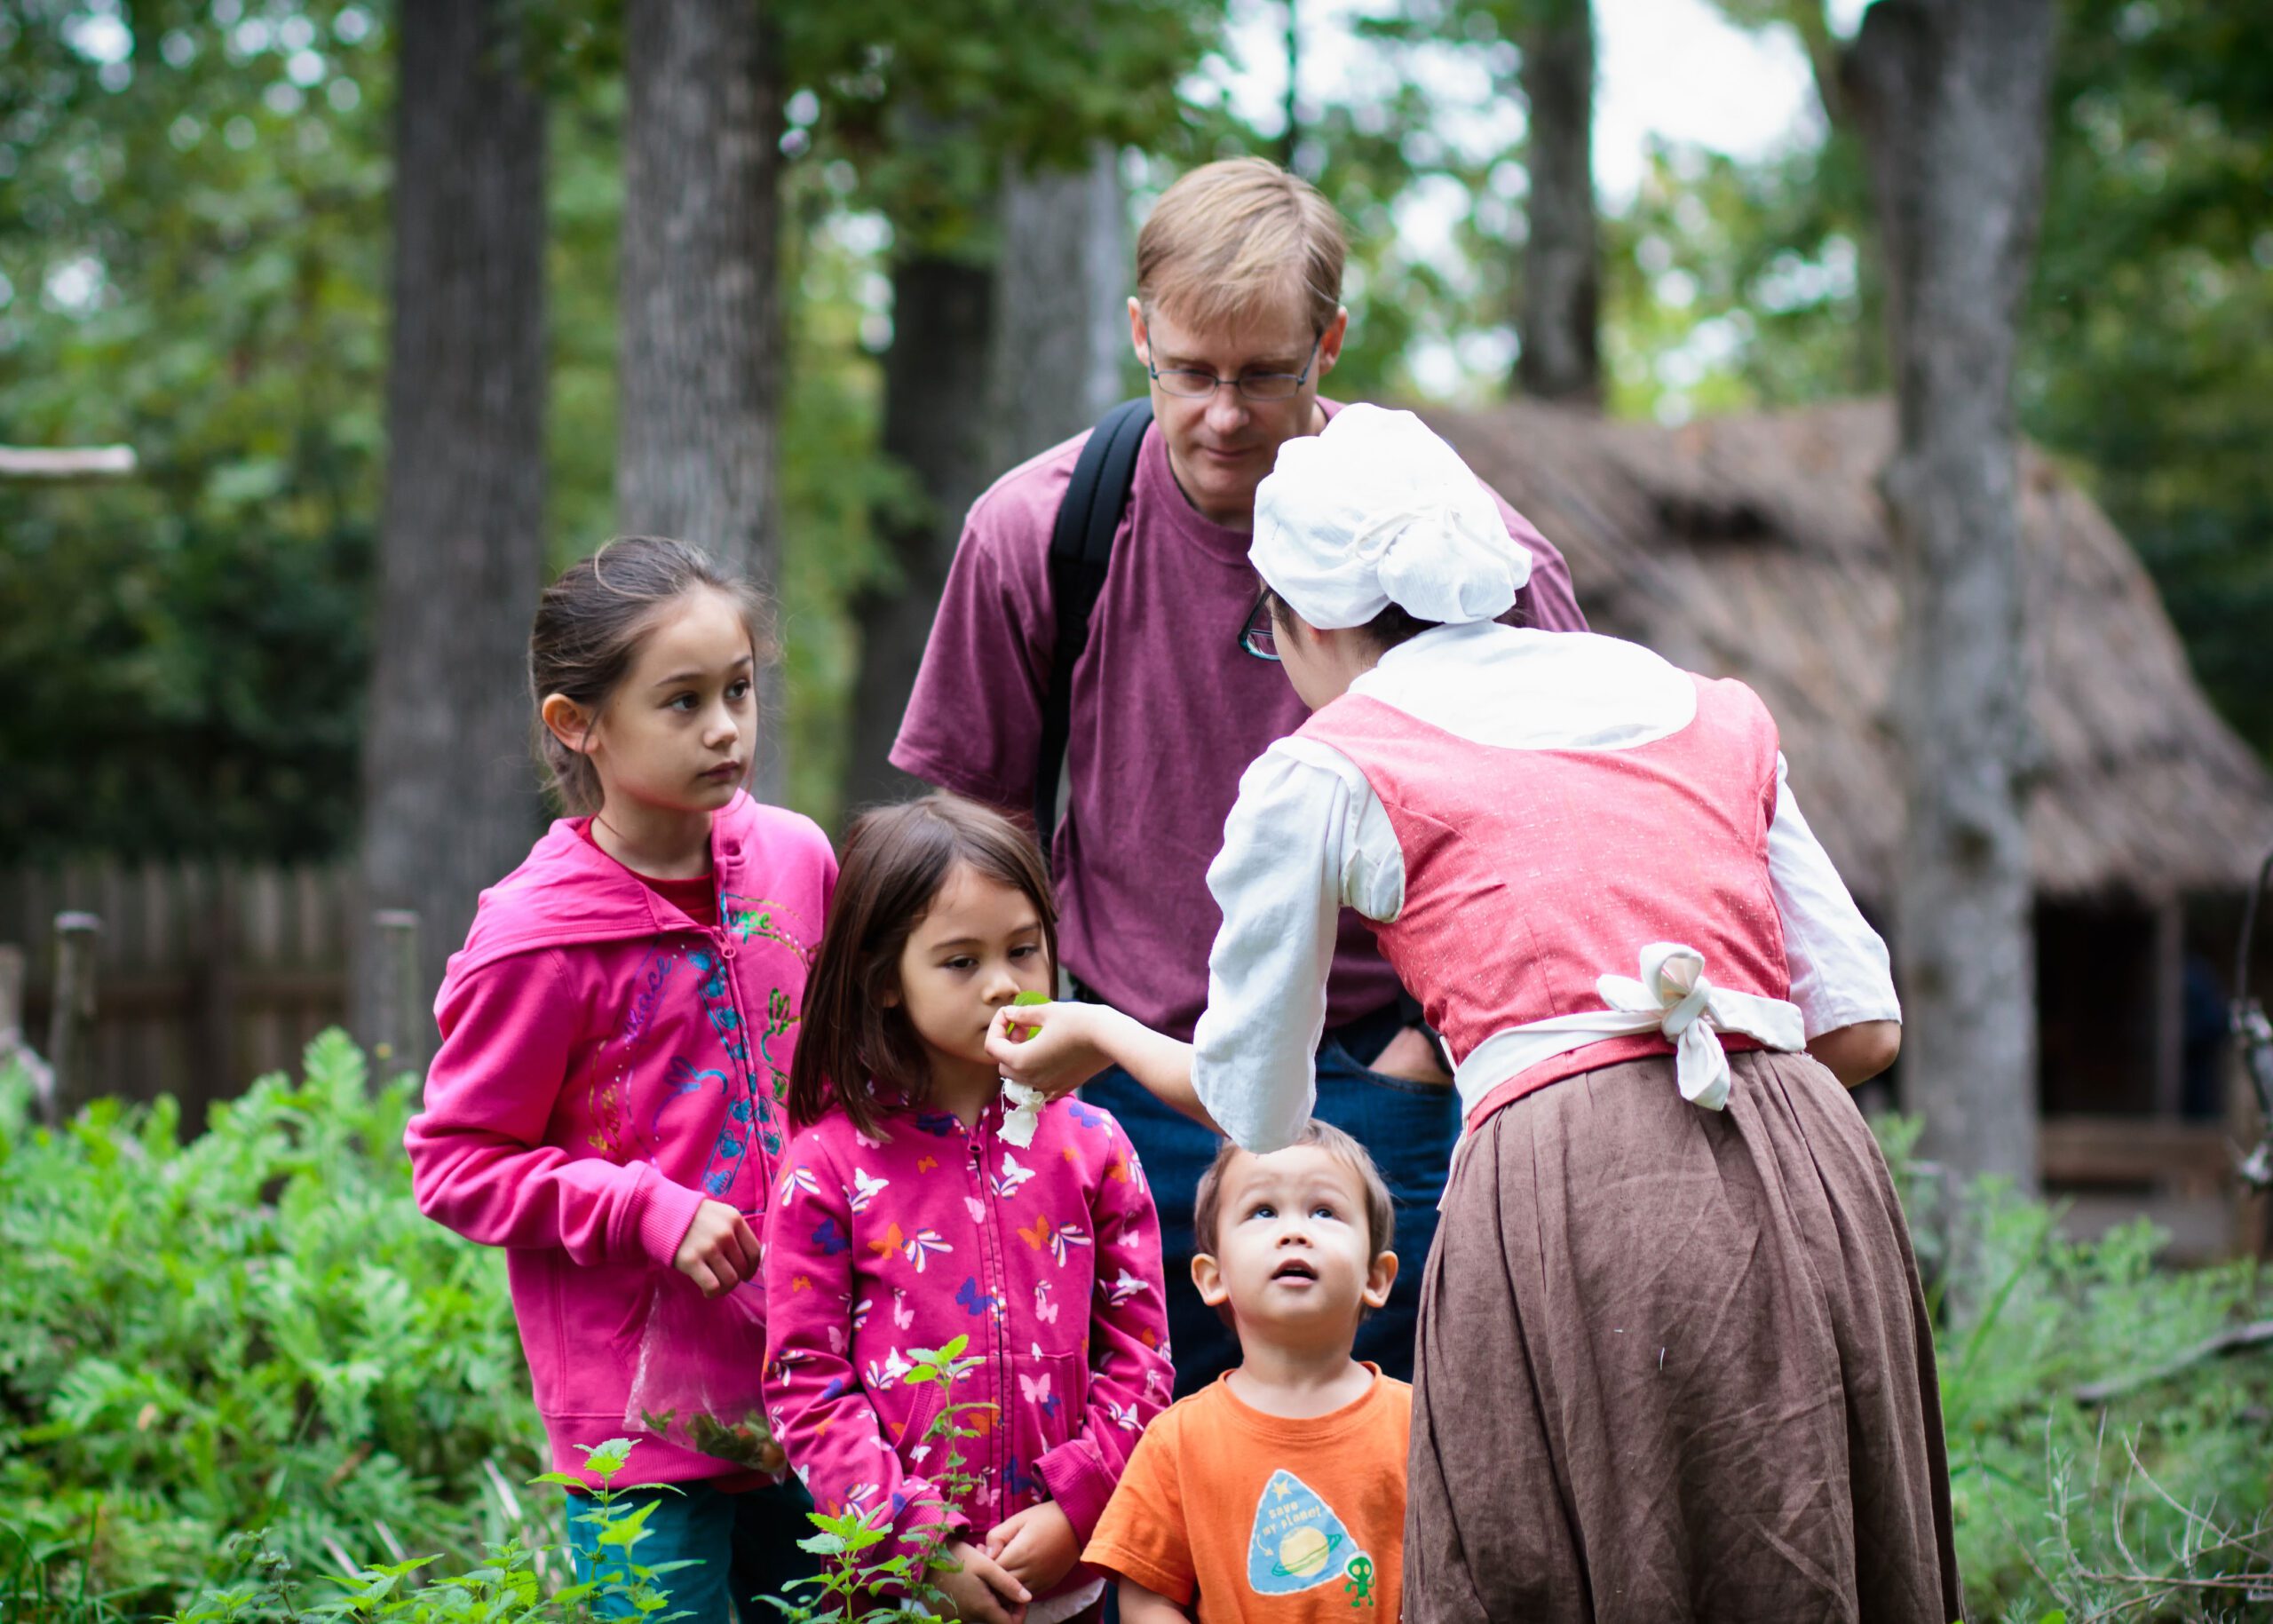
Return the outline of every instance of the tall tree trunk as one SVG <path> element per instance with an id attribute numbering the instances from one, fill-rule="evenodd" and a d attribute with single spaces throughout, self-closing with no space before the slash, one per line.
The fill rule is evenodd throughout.
<path id="1" fill-rule="evenodd" d="M 669 535 L 695 543 L 773 591 L 780 574 L 776 471 L 782 350 L 776 283 L 781 95 L 779 39 L 757 0 L 629 0 L 626 19 L 625 202 L 621 242 L 618 523 L 624 531 Z M 765 798 L 780 798 L 783 774 L 778 667 L 759 680 L 771 724 L 762 728 L 754 788 Z"/>
<path id="2" fill-rule="evenodd" d="M 2045 168 L 2047 96 L 2053 60 L 2054 0 L 1876 0 L 1845 63 L 1845 87 L 1870 152 L 1888 293 L 1889 334 L 1899 406 L 1899 446 L 1881 480 L 1893 527 L 1905 615 L 1892 710 L 1907 759 L 1907 820 L 1895 897 L 1897 963 L 1905 1009 L 1905 1104 L 1923 1114 L 1925 1151 L 1961 1173 L 1995 1172 L 2035 1187 L 2037 1098 L 2031 888 L 2021 789 L 2029 742 L 2024 679 L 2016 432 L 2011 390 L 2017 321 L 2033 251 Z"/>
<path id="3" fill-rule="evenodd" d="M 1299 0 L 1287 0 L 1284 44 L 1287 80 L 1284 98 L 1280 163 L 1290 171 L 1296 170 L 1296 157 L 1300 141 L 1299 101 L 1299 75 L 1302 54 Z"/>
<path id="4" fill-rule="evenodd" d="M 994 460 L 1006 469 L 1093 425 L 1121 397 L 1121 360 L 1128 352 L 1127 297 L 1129 258 L 1125 199 L 1116 153 L 1101 145 L 1086 169 L 1005 175 L 1000 218 L 1002 243 L 992 382 Z"/>
<path id="5" fill-rule="evenodd" d="M 1598 227 L 1591 160 L 1595 47 L 1589 0 L 1532 0 L 1530 20 L 1522 32 L 1520 83 L 1528 110 L 1528 226 L 1523 267 L 1517 381 L 1523 392 L 1541 400 L 1598 408 L 1602 395 L 1597 340 L 1599 263 Z"/>
<path id="6" fill-rule="evenodd" d="M 920 787 L 888 762 L 969 505 L 1003 471 L 1089 426 L 1120 398 L 1120 360 L 1126 349 L 1127 228 L 1116 155 L 1101 147 L 1083 170 L 1005 173 L 996 210 L 1001 247 L 995 265 L 932 254 L 902 259 L 894 274 L 894 341 L 886 360 L 883 448 L 913 471 L 926 499 L 927 517 L 885 535 L 897 578 L 854 604 L 861 648 L 845 780 L 845 809 L 907 794 Z M 981 379 L 986 409 L 972 410 L 971 379 Z"/>
<path id="7" fill-rule="evenodd" d="M 845 782 L 844 809 L 904 796 L 921 786 L 888 763 L 967 510 L 994 474 L 994 440 L 983 401 L 994 354 L 997 273 L 991 265 L 939 254 L 915 252 L 898 262 L 893 277 L 894 339 L 885 359 L 882 448 L 912 471 L 925 499 L 921 518 L 892 526 L 883 536 L 897 578 L 859 597 L 853 606 L 860 646 Z"/>
<path id="8" fill-rule="evenodd" d="M 377 640 L 363 749 L 361 875 L 364 909 L 411 907 L 419 914 L 424 993 L 430 998 L 472 914 L 478 892 L 520 860 L 540 817 L 525 677 L 526 635 L 544 561 L 544 117 L 540 98 L 520 73 L 504 0 L 402 0 L 396 142 L 394 313 L 387 402 L 389 449 L 381 543 Z M 381 996 L 368 933 L 360 930 L 355 1008 L 359 1032 L 369 1034 Z"/>

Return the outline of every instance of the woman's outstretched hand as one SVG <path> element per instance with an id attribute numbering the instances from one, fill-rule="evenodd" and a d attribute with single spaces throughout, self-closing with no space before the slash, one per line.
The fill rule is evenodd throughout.
<path id="1" fill-rule="evenodd" d="M 1101 1004 L 1062 1002 L 1007 1007 L 997 1011 L 987 1042 L 987 1051 L 1005 1078 L 1056 1097 L 1087 1082 L 1109 1066 L 1119 1065 L 1155 1097 L 1213 1131 L 1221 1131 L 1198 1098 L 1192 1084 L 1192 1046 L 1153 1031 L 1127 1015 Z"/>
<path id="2" fill-rule="evenodd" d="M 1006 1079 L 1036 1089 L 1052 1098 L 1071 1092 L 1117 1061 L 1106 1045 L 1107 1031 L 1113 1022 L 1128 1020 L 1103 1005 L 1063 1002 L 1050 1003 L 1010 1006 L 997 1011 L 987 1042 L 987 1050 Z"/>

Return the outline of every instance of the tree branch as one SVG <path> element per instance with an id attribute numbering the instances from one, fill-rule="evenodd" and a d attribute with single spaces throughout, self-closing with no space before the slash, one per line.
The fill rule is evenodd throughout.
<path id="1" fill-rule="evenodd" d="M 2175 1359 L 2140 1373 L 2075 1388 L 2072 1398 L 2079 1404 L 2100 1405 L 2126 1392 L 2158 1382 L 2206 1359 L 2273 1342 L 2273 1320 L 2264 1320 L 2234 1327 L 2207 1338 Z"/>

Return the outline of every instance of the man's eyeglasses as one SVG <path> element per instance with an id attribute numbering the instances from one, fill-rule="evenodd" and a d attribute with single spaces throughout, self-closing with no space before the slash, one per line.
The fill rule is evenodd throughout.
<path id="1" fill-rule="evenodd" d="M 1257 599 L 1241 630 L 1239 641 L 1240 648 L 1248 654 L 1262 660 L 1278 662 L 1280 658 L 1275 647 L 1275 634 L 1271 615 L 1267 589 Z"/>
<path id="2" fill-rule="evenodd" d="M 1220 378 L 1211 371 L 1191 368 L 1158 369 L 1147 356 L 1147 376 L 1169 395 L 1187 399 L 1210 398 L 1218 387 L 1232 386 L 1246 400 L 1261 403 L 1279 402 L 1292 399 L 1307 381 L 1323 340 L 1319 334 L 1301 372 L 1295 374 L 1273 373 L 1248 373 L 1232 379 Z"/>

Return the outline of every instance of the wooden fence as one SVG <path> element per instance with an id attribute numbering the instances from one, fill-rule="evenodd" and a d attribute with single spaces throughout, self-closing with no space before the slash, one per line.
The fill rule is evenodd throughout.
<path id="1" fill-rule="evenodd" d="M 183 1103 L 186 1130 L 200 1129 L 209 1103 L 235 1096 L 256 1074 L 294 1067 L 307 1040 L 349 1018 L 351 939 L 357 907 L 352 865 L 296 867 L 96 864 L 47 870 L 0 870 L 0 1054 L 14 1041 L 11 1013 L 28 1044 L 53 1058 L 68 1026 L 68 1074 L 59 1079 L 64 1105 L 99 1093 L 145 1101 L 170 1092 Z M 2235 1066 L 2236 1115 L 2227 1122 L 2184 1122 L 2157 1116 L 2053 1115 L 2042 1122 L 2042 1168 L 2047 1181 L 2077 1202 L 2073 1224 L 2087 1232 L 2146 1211 L 2173 1232 L 2176 1253 L 2195 1257 L 2261 1248 L 2267 1241 L 2267 1203 L 2248 1201 L 2231 1176 L 2232 1143 L 2253 1140 L 2257 1124 Z M 396 1058 L 415 1066 L 432 1041 L 432 1017 L 419 989 L 412 916 L 376 914 L 366 939 L 383 964 L 376 984 L 391 990 L 365 1039 L 392 1040 Z M 55 1024 L 59 942 L 69 939 L 93 967 L 94 998 L 83 1022 Z M 58 931 L 58 917 L 91 915 L 100 927 Z"/>
<path id="2" fill-rule="evenodd" d="M 56 990 L 58 915 L 75 911 L 94 915 L 101 926 L 91 947 L 97 993 L 83 1053 L 73 1058 L 80 1091 L 146 1100 L 170 1092 L 183 1102 L 186 1129 L 201 1126 L 208 1102 L 234 1096 L 256 1074 L 293 1066 L 309 1038 L 347 1018 L 352 870 L 344 865 L 279 867 L 199 864 L 130 866 L 102 864 L 37 870 L 0 870 L 0 942 L 23 950 L 22 1032 L 35 1048 L 47 1048 Z"/>

